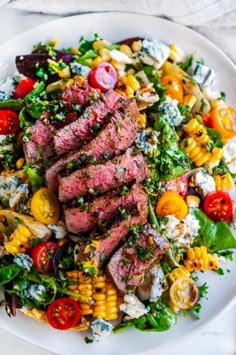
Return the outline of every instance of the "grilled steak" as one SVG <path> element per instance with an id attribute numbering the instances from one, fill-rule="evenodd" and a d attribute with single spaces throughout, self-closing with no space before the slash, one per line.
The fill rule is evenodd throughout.
<path id="1" fill-rule="evenodd" d="M 102 237 L 97 238 L 96 232 L 91 234 L 91 240 L 95 240 L 99 242 L 98 248 L 92 254 L 88 247 L 88 253 L 91 259 L 91 254 L 93 255 L 92 259 L 101 267 L 112 255 L 117 248 L 117 247 L 124 237 L 128 234 L 131 227 L 132 226 L 140 224 L 144 224 L 147 222 L 148 212 L 147 201 L 143 204 L 139 204 L 134 211 L 134 215 L 131 215 L 130 218 L 115 222 L 105 233 Z"/>
<path id="2" fill-rule="evenodd" d="M 85 82 L 81 85 L 80 86 L 76 80 L 74 80 L 73 85 L 70 87 L 66 87 L 60 95 L 59 98 L 60 99 L 64 102 L 65 106 L 78 105 L 86 106 L 90 104 L 92 100 L 97 98 L 98 96 L 99 98 L 100 91 L 96 89 L 91 87 L 88 83 L 88 81 L 83 81 Z"/>
<path id="3" fill-rule="evenodd" d="M 133 144 L 137 136 L 137 117 L 138 113 L 136 104 L 134 101 L 130 101 L 125 109 L 124 115 L 118 111 L 115 112 L 111 120 L 104 129 L 99 132 L 98 136 L 85 146 L 79 151 L 70 153 L 53 164 L 46 172 L 46 178 L 47 186 L 55 191 L 58 189 L 58 176 L 59 172 L 71 165 L 72 167 L 76 166 L 79 167 L 83 163 L 90 162 L 93 160 L 100 162 L 104 160 L 113 158 L 115 154 L 118 154 L 124 151 Z"/>
<path id="4" fill-rule="evenodd" d="M 24 148 L 25 156 L 27 164 L 30 164 L 36 161 L 50 157 L 54 154 L 52 147 L 53 135 L 53 126 L 44 124 L 41 120 L 37 120 L 36 123 L 27 129 L 27 134 L 30 136 L 28 141 L 24 143 Z"/>
<path id="5" fill-rule="evenodd" d="M 54 142 L 55 150 L 58 155 L 65 153 L 80 147 L 85 144 L 92 140 L 100 129 L 105 123 L 109 121 L 111 113 L 124 105 L 123 101 L 120 95 L 114 91 L 109 91 L 104 95 L 97 102 L 90 106 L 86 108 L 82 116 L 79 117 L 79 119 L 63 128 L 58 131 L 54 137 Z"/>
<path id="6" fill-rule="evenodd" d="M 144 274 L 154 266 L 164 255 L 170 247 L 169 242 L 165 239 L 155 230 L 148 224 L 146 224 L 138 235 L 133 235 L 112 257 L 107 266 L 107 270 L 119 291 L 125 292 L 128 286 L 134 289 L 143 281 Z"/>
<path id="7" fill-rule="evenodd" d="M 114 189 L 120 186 L 123 186 L 132 181 L 140 182 L 151 176 L 149 169 L 142 154 L 135 155 L 131 155 L 132 150 L 128 149 L 126 153 L 116 158 L 113 161 L 109 161 L 104 164 L 100 164 L 89 166 L 88 167 L 77 171 L 66 177 L 59 177 L 59 201 L 65 202 L 77 196 L 83 196 L 89 194 L 95 195 L 96 194 L 101 194 Z"/>
<path id="8" fill-rule="evenodd" d="M 134 208 L 140 204 L 147 205 L 147 196 L 142 188 L 140 184 L 135 184 L 128 193 L 124 196 L 119 195 L 115 197 L 111 197 L 110 194 L 98 198 L 93 201 L 91 209 L 88 210 L 89 203 L 79 208 L 65 209 L 65 217 L 67 228 L 70 232 L 75 233 L 83 232 L 90 230 L 95 227 L 99 220 L 101 221 L 108 220 L 112 218 L 117 214 L 121 208 L 130 210 Z"/>

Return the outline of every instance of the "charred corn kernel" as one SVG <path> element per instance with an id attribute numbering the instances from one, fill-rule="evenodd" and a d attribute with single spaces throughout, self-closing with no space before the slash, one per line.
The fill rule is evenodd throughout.
<path id="1" fill-rule="evenodd" d="M 140 85 L 138 80 L 131 74 L 128 74 L 127 77 L 127 85 L 131 87 L 134 91 L 138 91 L 136 90 L 140 89 Z"/>
<path id="2" fill-rule="evenodd" d="M 84 249 L 83 253 L 85 254 L 89 254 L 91 251 L 92 249 L 93 251 L 99 248 L 100 244 L 100 242 L 95 240 L 94 239 L 91 243 L 87 244 L 85 248 Z"/>
<path id="3" fill-rule="evenodd" d="M 218 255 L 216 254 L 208 254 L 205 246 L 201 246 L 199 247 L 189 248 L 187 251 L 187 259 L 184 260 L 184 265 L 188 271 L 201 270 L 208 269 L 212 269 L 217 270 L 219 267 L 219 262 Z"/>
<path id="4" fill-rule="evenodd" d="M 99 56 L 97 57 L 93 60 L 92 65 L 94 67 L 101 63 L 102 62 L 102 58 Z"/>
<path id="5" fill-rule="evenodd" d="M 107 41 L 103 39 L 101 40 L 94 41 L 93 45 L 92 45 L 94 50 L 98 50 L 99 48 L 106 47 L 110 45 L 110 42 Z"/>
<path id="6" fill-rule="evenodd" d="M 183 106 L 189 106 L 190 110 L 193 108 L 196 103 L 197 99 L 195 95 L 191 94 L 188 94 L 184 96 L 183 99 Z"/>
<path id="7" fill-rule="evenodd" d="M 82 85 L 84 83 L 85 79 L 84 77 L 80 75 L 76 75 L 75 77 L 74 75 L 74 80 L 80 85 Z"/>
<path id="8" fill-rule="evenodd" d="M 132 53 L 133 54 L 131 49 L 128 45 L 124 44 L 123 43 L 120 47 L 120 51 L 124 53 L 129 57 L 132 57 Z"/>
<path id="9" fill-rule="evenodd" d="M 220 190 L 222 191 L 234 188 L 235 186 L 234 182 L 230 173 L 227 173 L 223 175 L 214 175 L 214 178 L 216 186 L 216 190 Z"/>
<path id="10" fill-rule="evenodd" d="M 179 62 L 184 61 L 185 55 L 184 53 L 180 48 L 173 44 L 172 44 L 170 45 L 169 46 L 170 50 L 169 59 L 174 62 Z"/>
<path id="11" fill-rule="evenodd" d="M 106 48 L 101 48 L 99 51 L 99 55 L 102 59 L 104 61 L 110 61 L 111 59 L 110 51 Z"/>
<path id="12" fill-rule="evenodd" d="M 87 276 L 79 271 L 68 271 L 67 276 L 71 282 L 71 285 L 68 286 L 68 289 L 72 291 L 91 298 L 95 302 L 92 305 L 87 302 L 82 301 L 78 301 L 80 305 L 82 315 L 93 315 L 93 317 L 99 317 L 108 320 L 113 320 L 118 318 L 119 307 L 118 306 L 118 298 L 117 291 L 109 279 L 105 275 L 91 276 Z"/>
<path id="13" fill-rule="evenodd" d="M 198 208 L 200 204 L 201 201 L 200 198 L 194 195 L 187 195 L 186 198 L 186 202 L 188 206 L 188 207 L 193 208 Z"/>
<path id="14" fill-rule="evenodd" d="M 24 158 L 21 158 L 17 160 L 16 165 L 17 170 L 20 170 L 23 166 L 25 161 Z"/>
<path id="15" fill-rule="evenodd" d="M 137 52 L 141 50 L 142 46 L 142 42 L 140 41 L 133 41 L 131 47 L 132 51 Z"/>
<path id="16" fill-rule="evenodd" d="M 125 92 L 128 97 L 128 98 L 132 98 L 134 95 L 134 91 L 130 86 L 126 86 Z"/>
<path id="17" fill-rule="evenodd" d="M 200 166 L 206 163 L 210 159 L 211 155 L 211 154 L 207 152 L 205 148 L 200 147 L 194 139 L 195 138 L 189 137 L 187 138 L 186 138 L 182 141 L 181 146 L 189 156 L 191 160 L 195 163 L 196 166 Z"/>
<path id="18" fill-rule="evenodd" d="M 223 156 L 223 150 L 222 148 L 214 147 L 212 151 L 212 156 L 210 160 L 212 162 L 220 160 Z"/>
<path id="19" fill-rule="evenodd" d="M 70 53 L 73 55 L 81 55 L 81 53 L 78 48 L 74 47 L 73 46 L 70 50 Z"/>
<path id="20" fill-rule="evenodd" d="M 121 63 L 115 60 L 111 60 L 111 62 L 110 62 L 115 69 L 119 71 L 124 71 L 126 66 L 124 63 Z"/>
<path id="21" fill-rule="evenodd" d="M 182 277 L 189 277 L 190 275 L 189 269 L 188 271 L 185 267 L 186 266 L 181 265 L 178 267 L 173 269 L 168 275 L 169 280 L 173 283 L 175 281 L 179 278 Z"/>
<path id="22" fill-rule="evenodd" d="M 19 224 L 15 230 L 11 235 L 9 240 L 5 244 L 5 248 L 8 253 L 14 255 L 18 253 L 23 253 L 28 249 L 31 247 L 29 241 L 32 236 L 32 234 L 30 230 L 23 224 Z"/>
<path id="23" fill-rule="evenodd" d="M 147 120 L 146 119 L 146 115 L 142 114 L 139 114 L 137 119 L 138 127 L 141 129 L 146 127 Z"/>

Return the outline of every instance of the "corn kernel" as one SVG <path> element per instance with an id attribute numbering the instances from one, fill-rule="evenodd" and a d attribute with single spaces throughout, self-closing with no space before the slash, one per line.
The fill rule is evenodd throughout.
<path id="1" fill-rule="evenodd" d="M 110 51 L 106 48 L 101 48 L 99 51 L 99 55 L 102 59 L 103 61 L 107 61 L 107 62 L 111 60 L 111 58 Z"/>
<path id="2" fill-rule="evenodd" d="M 78 48 L 74 47 L 73 46 L 70 50 L 70 53 L 73 55 L 81 55 L 81 53 Z"/>
<path id="3" fill-rule="evenodd" d="M 118 71 L 122 71 L 125 70 L 126 65 L 123 63 L 121 63 L 115 60 L 111 60 L 111 62 L 110 62 L 114 68 L 118 70 Z"/>
<path id="4" fill-rule="evenodd" d="M 182 50 L 178 47 L 173 44 L 172 44 L 169 46 L 170 50 L 169 59 L 174 62 L 180 62 L 184 60 L 185 56 Z"/>
<path id="5" fill-rule="evenodd" d="M 111 42 L 109 42 L 105 40 L 98 40 L 94 42 L 93 45 L 92 44 L 94 50 L 96 50 L 100 48 L 105 47 L 111 44 L 109 43 Z"/>
<path id="6" fill-rule="evenodd" d="M 142 46 L 142 42 L 140 41 L 134 41 L 131 46 L 132 50 L 135 52 L 137 52 L 141 50 Z"/>
<path id="7" fill-rule="evenodd" d="M 129 74 L 127 77 L 127 82 L 128 86 L 129 86 L 135 91 L 137 91 L 140 87 L 140 85 L 138 81 L 133 75 Z"/>
<path id="8" fill-rule="evenodd" d="M 190 110 L 193 108 L 196 103 L 197 99 L 195 95 L 191 94 L 188 94 L 184 96 L 183 101 L 183 106 L 189 106 Z"/>
<path id="9" fill-rule="evenodd" d="M 137 119 L 138 127 L 141 128 L 141 129 L 146 127 L 146 116 L 143 114 L 139 114 Z"/>
<path id="10" fill-rule="evenodd" d="M 99 56 L 93 60 L 92 65 L 94 67 L 101 63 L 102 62 L 102 58 Z"/>
<path id="11" fill-rule="evenodd" d="M 132 51 L 130 47 L 128 45 L 124 44 L 120 46 L 120 51 L 124 53 L 129 57 L 132 57 Z"/>
<path id="12" fill-rule="evenodd" d="M 134 96 L 134 91 L 130 86 L 126 86 L 126 88 L 125 92 L 128 97 L 131 98 Z"/>
<path id="13" fill-rule="evenodd" d="M 24 158 L 21 158 L 17 160 L 16 165 L 17 170 L 20 170 L 23 166 L 25 161 Z"/>
<path id="14" fill-rule="evenodd" d="M 186 198 L 186 202 L 188 206 L 189 207 L 194 208 L 198 208 L 200 204 L 201 200 L 200 202 L 200 198 L 194 195 L 187 195 Z"/>
<path id="15" fill-rule="evenodd" d="M 84 83 L 85 79 L 83 76 L 77 75 L 75 77 L 74 75 L 74 80 L 76 80 L 76 82 L 80 85 L 82 85 Z"/>

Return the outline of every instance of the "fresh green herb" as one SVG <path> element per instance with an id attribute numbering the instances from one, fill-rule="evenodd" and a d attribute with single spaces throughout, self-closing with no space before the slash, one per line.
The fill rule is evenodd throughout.
<path id="1" fill-rule="evenodd" d="M 205 298 L 207 299 L 206 295 L 207 297 L 209 287 L 206 282 L 202 285 L 200 286 L 199 287 L 199 293 L 201 298 Z"/>
<path id="2" fill-rule="evenodd" d="M 22 270 L 22 268 L 16 264 L 10 264 L 6 266 L 0 268 L 0 285 L 2 285 L 6 284 L 10 282 L 17 277 Z"/>
<path id="3" fill-rule="evenodd" d="M 96 163 L 97 160 L 95 156 L 91 156 L 90 161 L 89 159 L 89 163 L 93 164 Z"/>
<path id="4" fill-rule="evenodd" d="M 192 314 L 193 317 L 197 319 L 200 319 L 200 312 L 202 307 L 200 303 L 197 303 L 192 309 L 191 307 L 190 314 Z"/>
<path id="5" fill-rule="evenodd" d="M 122 262 L 123 262 L 125 266 L 128 266 L 130 263 L 129 259 L 125 257 L 122 258 Z"/>
<path id="6" fill-rule="evenodd" d="M 191 66 L 194 59 L 194 55 L 190 55 L 188 59 L 183 63 L 179 64 L 180 68 L 185 71 L 187 71 L 187 69 Z"/>
<path id="7" fill-rule="evenodd" d="M 222 268 L 218 268 L 216 271 L 218 275 L 222 275 L 220 276 L 224 275 L 224 270 Z"/>
<path id="8" fill-rule="evenodd" d="M 123 277 L 123 281 L 126 283 L 131 279 L 131 275 L 127 274 Z"/>
<path id="9" fill-rule="evenodd" d="M 72 161 L 68 163 L 66 167 L 68 169 L 72 169 L 76 168 L 77 164 L 77 162 L 76 161 Z"/>
<path id="10" fill-rule="evenodd" d="M 40 187 L 42 187 L 44 183 L 44 179 L 43 178 L 38 171 L 38 168 L 33 166 L 34 165 L 30 166 L 26 165 L 25 167 L 24 165 L 23 171 L 25 172 L 29 179 L 30 179 L 33 192 L 37 191 Z"/>
<path id="11" fill-rule="evenodd" d="M 110 153 L 108 152 L 104 152 L 103 155 L 104 159 L 108 159 L 110 155 Z"/>
<path id="12" fill-rule="evenodd" d="M 229 250 L 225 250 L 217 252 L 217 253 L 219 257 L 224 257 L 227 261 L 232 262 L 234 259 L 234 255 L 233 251 Z"/>
<path id="13" fill-rule="evenodd" d="M 206 102 L 204 98 L 201 98 L 200 102 L 201 102 L 200 108 L 199 111 L 200 116 L 203 112 L 204 110 L 204 109 L 206 106 Z"/>
<path id="14" fill-rule="evenodd" d="M 153 257 L 153 254 L 151 253 L 152 249 L 152 247 L 148 248 L 144 247 L 140 245 L 138 245 L 137 248 L 137 255 L 140 260 L 145 260 L 149 259 Z"/>
<path id="15" fill-rule="evenodd" d="M 217 100 L 220 100 L 225 101 L 226 100 L 226 96 L 225 92 L 220 92 L 220 95 Z"/>
<path id="16" fill-rule="evenodd" d="M 126 186 L 123 186 L 121 191 L 120 194 L 122 196 L 126 196 L 128 194 L 129 190 L 130 189 Z"/>
<path id="17" fill-rule="evenodd" d="M 107 254 L 106 256 L 105 252 L 102 252 L 100 255 L 100 260 L 101 262 L 105 262 L 107 259 Z"/>
<path id="18" fill-rule="evenodd" d="M 215 147 L 217 147 L 221 148 L 222 146 L 222 136 L 220 132 L 216 130 L 211 128 L 207 128 L 207 133 L 209 137 L 210 137 L 213 142 Z"/>
<path id="19" fill-rule="evenodd" d="M 89 212 L 91 209 L 93 205 L 93 203 L 87 203 L 83 205 L 83 210 Z"/>
<path id="20" fill-rule="evenodd" d="M 219 165 L 213 169 L 213 174 L 216 175 L 223 175 L 227 173 L 229 173 L 229 169 L 228 168 L 224 163 L 223 161 L 220 161 Z"/>
<path id="21" fill-rule="evenodd" d="M 118 121 L 115 121 L 115 124 L 117 128 L 117 132 L 120 133 L 122 129 L 122 127 Z"/>
<path id="22" fill-rule="evenodd" d="M 122 218 L 127 219 L 131 218 L 130 217 L 130 214 L 129 213 L 125 208 L 119 207 L 118 209 Z"/>
<path id="23" fill-rule="evenodd" d="M 31 246 L 35 246 L 41 243 L 42 241 L 42 239 L 40 238 L 31 238 L 30 240 L 30 244 Z"/>
<path id="24" fill-rule="evenodd" d="M 90 338 L 87 337 L 87 335 L 84 339 L 87 344 L 93 343 L 94 341 L 94 339 Z"/>
<path id="25" fill-rule="evenodd" d="M 83 206 L 84 202 L 84 198 L 82 196 L 78 196 L 80 197 L 77 197 L 77 202 L 79 206 Z"/>

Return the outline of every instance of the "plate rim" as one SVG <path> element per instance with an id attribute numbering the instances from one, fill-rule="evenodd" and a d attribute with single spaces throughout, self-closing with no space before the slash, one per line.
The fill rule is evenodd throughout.
<path id="1" fill-rule="evenodd" d="M 203 41 L 216 51 L 217 51 L 236 73 L 236 65 L 231 58 L 230 58 L 217 45 L 197 31 L 189 26 L 173 21 L 171 19 L 159 16 L 152 15 L 126 11 L 100 11 L 96 12 L 84 13 L 64 16 L 44 22 L 29 29 L 23 31 L 12 37 L 4 42 L 0 46 L 0 50 L 14 42 L 19 38 L 23 37 L 29 33 L 31 33 L 34 31 L 38 32 L 42 27 L 46 27 L 56 22 L 62 22 L 66 19 L 68 21 L 77 17 L 98 17 L 102 15 L 124 15 L 124 14 L 136 17 L 147 17 L 155 19 L 158 21 L 174 25 L 193 33 L 199 40 Z M 192 337 L 200 333 L 209 325 L 213 323 L 236 304 L 236 293 L 225 306 L 217 313 L 208 318 L 207 322 L 200 325 L 198 327 L 191 330 L 186 334 L 174 339 L 169 339 L 169 341 L 151 348 L 147 350 L 148 353 L 155 350 L 167 348 L 165 347 L 169 346 L 173 346 L 178 343 L 183 342 L 186 336 Z M 27 340 L 21 337 L 12 328 L 12 331 L 6 330 L 3 327 L 0 323 L 0 327 L 2 331 L 14 337 L 20 341 L 27 344 L 32 345 L 39 349 L 49 351 L 47 347 L 41 346 L 33 342 L 34 341 Z M 134 352 L 137 354 L 143 353 L 143 350 Z"/>

